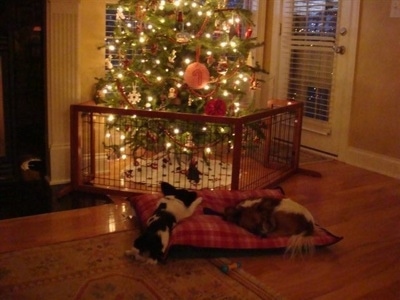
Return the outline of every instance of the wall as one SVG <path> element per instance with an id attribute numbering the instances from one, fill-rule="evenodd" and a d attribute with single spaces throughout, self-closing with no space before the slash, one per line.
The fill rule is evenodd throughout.
<path id="1" fill-rule="evenodd" d="M 347 146 L 342 156 L 342 160 L 350 164 L 400 179 L 400 135 L 398 129 L 400 114 L 399 96 L 400 92 L 400 42 L 399 38 L 400 24 L 400 18 L 390 18 L 391 0 L 363 0 L 360 7 L 359 32 L 351 111 L 348 133 Z"/>
<path id="2" fill-rule="evenodd" d="M 96 48 L 104 41 L 104 34 L 105 22 L 104 18 L 105 6 L 105 0 L 47 0 L 47 30 L 46 34 L 47 42 L 46 48 L 47 52 L 47 78 L 48 118 L 48 132 L 49 140 L 48 149 L 50 164 L 50 176 L 51 184 L 61 184 L 70 182 L 70 115 L 69 110 L 71 105 L 89 100 L 93 93 L 94 77 L 104 75 L 104 53 Z"/>
<path id="3" fill-rule="evenodd" d="M 359 16 L 359 22 L 352 22 L 354 26 L 358 26 L 359 37 L 357 41 L 351 41 L 352 45 L 349 49 L 354 49 L 353 45 L 357 44 L 354 78 L 348 78 L 347 82 L 353 81 L 354 85 L 347 90 L 345 99 L 349 99 L 350 103 L 346 102 L 345 107 L 340 111 L 342 132 L 340 144 L 339 159 L 347 163 L 400 179 L 400 134 L 397 128 L 399 123 L 400 113 L 399 97 L 400 93 L 400 41 L 399 37 L 400 27 L 400 18 L 390 18 L 390 12 L 391 0 L 341 0 L 345 1 L 352 1 L 354 8 L 360 7 Z M 279 0 L 269 0 L 266 24 L 266 61 L 265 69 L 276 71 L 278 52 L 279 47 L 269 46 L 274 44 L 274 37 L 279 38 L 280 32 L 279 24 L 281 8 Z M 271 74 L 269 81 L 275 81 L 275 73 Z M 357 12 L 352 12 L 351 17 L 357 16 Z"/>
<path id="4" fill-rule="evenodd" d="M 79 26 L 78 22 L 79 0 L 48 0 L 47 5 L 46 43 L 47 75 L 48 133 L 48 149 L 50 165 L 50 176 L 52 184 L 65 183 L 69 181 L 70 174 L 69 111 L 70 105 L 79 101 L 80 89 L 79 59 L 77 50 L 79 46 Z"/>
<path id="5" fill-rule="evenodd" d="M 391 0 L 365 0 L 361 3 L 360 26 L 353 95 L 352 111 L 350 124 L 349 141 L 349 146 L 382 155 L 400 159 L 400 134 L 399 130 L 400 118 L 400 18 L 390 18 L 390 10 Z"/>
<path id="6" fill-rule="evenodd" d="M 106 0 L 81 0 L 79 12 L 80 14 L 80 25 L 81 31 L 79 43 L 79 53 L 81 69 L 80 75 L 81 77 L 81 98 L 82 102 L 90 100 L 94 92 L 95 77 L 104 77 L 104 63 L 105 58 L 104 49 L 97 48 L 104 44 L 105 28 L 105 6 Z M 109 3 L 112 1 L 106 1 Z"/>

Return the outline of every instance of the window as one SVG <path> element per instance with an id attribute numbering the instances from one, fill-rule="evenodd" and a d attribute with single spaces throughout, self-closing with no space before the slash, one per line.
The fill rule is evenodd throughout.
<path id="1" fill-rule="evenodd" d="M 280 70 L 283 77 L 281 88 L 286 90 L 286 92 L 280 91 L 281 96 L 285 94 L 290 99 L 296 100 L 304 102 L 305 106 L 304 115 L 309 118 L 324 121 L 329 121 L 329 114 L 331 105 L 330 100 L 332 92 L 332 84 L 335 53 L 332 48 L 335 44 L 338 0 L 283 0 L 282 44 L 281 47 L 282 59 L 284 67 Z"/>

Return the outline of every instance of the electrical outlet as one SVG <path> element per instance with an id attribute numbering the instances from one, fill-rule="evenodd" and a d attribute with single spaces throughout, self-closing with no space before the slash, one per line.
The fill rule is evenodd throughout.
<path id="1" fill-rule="evenodd" d="M 392 0 L 391 5 L 390 17 L 393 18 L 400 18 L 400 0 Z"/>

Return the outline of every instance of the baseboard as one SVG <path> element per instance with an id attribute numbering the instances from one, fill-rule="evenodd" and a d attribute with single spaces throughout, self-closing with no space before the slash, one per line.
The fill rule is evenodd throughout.
<path id="1" fill-rule="evenodd" d="M 349 147 L 347 150 L 345 155 L 339 157 L 339 160 L 349 164 L 382 174 L 393 178 L 400 179 L 400 159 L 398 159 L 367 151 L 353 147 Z"/>

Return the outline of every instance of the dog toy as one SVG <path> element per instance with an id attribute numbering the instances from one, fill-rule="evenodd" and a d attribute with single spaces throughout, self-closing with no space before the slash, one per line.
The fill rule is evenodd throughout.
<path id="1" fill-rule="evenodd" d="M 226 264 L 221 266 L 221 268 L 220 268 L 222 272 L 227 274 L 230 271 L 237 269 L 241 267 L 241 263 L 239 262 L 233 262 L 235 263 Z"/>

